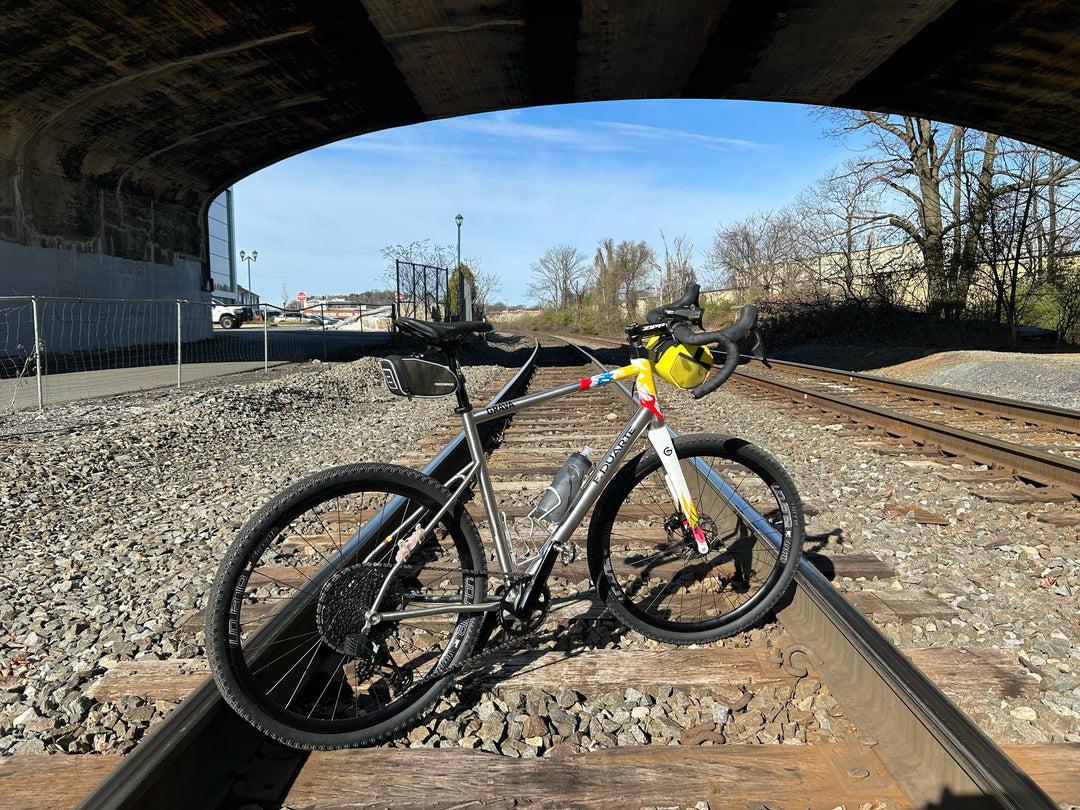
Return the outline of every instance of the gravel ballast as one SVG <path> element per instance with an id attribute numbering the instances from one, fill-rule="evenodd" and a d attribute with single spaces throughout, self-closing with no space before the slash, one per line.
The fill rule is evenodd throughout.
<path id="1" fill-rule="evenodd" d="M 0 666 L 0 754 L 128 750 L 169 706 L 146 705 L 139 698 L 124 698 L 118 705 L 97 703 L 84 694 L 116 662 L 152 658 L 201 658 L 202 633 L 183 628 L 185 621 L 205 606 L 205 593 L 228 544 L 249 515 L 284 487 L 319 469 L 348 462 L 392 459 L 427 436 L 452 415 L 446 400 L 407 400 L 390 395 L 382 381 L 377 359 L 367 358 L 354 363 L 310 366 L 246 384 L 226 378 L 198 387 L 48 409 L 42 417 L 25 413 L 7 417 L 0 424 L 0 458 L 7 483 L 0 498 L 0 615 L 5 634 Z M 480 365 L 474 356 L 467 375 L 473 391 L 498 390 L 510 375 L 506 367 Z"/>
<path id="2" fill-rule="evenodd" d="M 0 662 L 0 754 L 126 751 L 172 706 L 131 698 L 99 703 L 86 693 L 110 666 L 129 659 L 202 657 L 202 634 L 182 628 L 205 604 L 205 592 L 225 548 L 248 515 L 280 489 L 315 470 L 345 462 L 397 457 L 451 417 L 448 400 L 401 400 L 385 391 L 374 358 L 347 364 L 312 365 L 248 381 L 224 379 L 197 388 L 127 397 L 7 417 L 0 425 L 0 456 L 8 484 L 0 498 L 0 615 L 6 636 Z M 818 524 L 834 528 L 829 553 L 870 552 L 891 564 L 899 576 L 891 583 L 840 581 L 845 590 L 927 588 L 958 611 L 957 619 L 884 624 L 886 635 L 902 646 L 984 646 L 1012 651 L 1038 689 L 1016 699 L 956 694 L 952 697 L 1001 743 L 1080 741 L 1080 660 L 1074 648 L 1078 627 L 1078 531 L 1033 523 L 1026 507 L 983 502 L 977 485 L 949 483 L 900 459 L 859 448 L 826 425 L 807 424 L 787 411 L 724 389 L 701 403 L 666 386 L 660 396 L 674 429 L 684 424 L 742 436 L 769 450 L 791 471 Z M 778 711 L 790 695 L 751 695 L 737 708 L 706 691 L 583 695 L 572 690 L 447 696 L 427 722 L 393 745 L 466 745 L 519 757 L 655 740 L 694 744 L 829 740 L 837 701 L 812 679 L 804 679 L 796 704 Z M 480 352 L 466 361 L 470 390 L 497 389 L 510 373 L 494 356 Z M 559 644 L 611 646 L 620 634 L 604 622 L 572 622 Z M 917 503 L 949 520 L 949 526 L 925 526 L 883 508 L 892 503 Z M 771 643 L 766 628 L 729 643 Z M 630 633 L 626 644 L 653 645 Z"/>
<path id="3" fill-rule="evenodd" d="M 950 351 L 869 372 L 898 379 L 1080 411 L 1080 356 L 1072 354 L 1035 354 L 982 351 Z"/>

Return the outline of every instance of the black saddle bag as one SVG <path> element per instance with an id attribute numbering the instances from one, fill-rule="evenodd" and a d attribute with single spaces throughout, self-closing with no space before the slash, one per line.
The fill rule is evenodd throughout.
<path id="1" fill-rule="evenodd" d="M 415 357 L 404 357 L 397 355 L 390 355 L 380 361 L 383 378 L 390 392 L 396 395 L 409 397 L 432 398 L 454 394 L 460 385 L 457 376 L 445 365 Z"/>

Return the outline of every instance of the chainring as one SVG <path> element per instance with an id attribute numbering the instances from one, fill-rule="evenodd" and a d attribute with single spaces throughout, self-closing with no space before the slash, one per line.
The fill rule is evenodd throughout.
<path id="1" fill-rule="evenodd" d="M 524 636 L 532 632 L 543 624 L 548 614 L 551 600 L 549 588 L 545 584 L 536 591 L 536 606 L 529 616 L 523 617 L 516 614 L 513 610 L 513 606 L 516 596 L 517 586 L 512 587 L 508 594 L 502 596 L 500 622 L 504 633 L 508 636 Z"/>

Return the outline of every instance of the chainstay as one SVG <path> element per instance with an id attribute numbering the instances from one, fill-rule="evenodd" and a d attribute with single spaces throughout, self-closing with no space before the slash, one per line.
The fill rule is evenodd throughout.
<path id="1" fill-rule="evenodd" d="M 520 634 L 507 634 L 506 640 L 493 644 L 485 642 L 480 649 L 475 649 L 460 661 L 438 672 L 433 672 L 414 682 L 414 686 L 418 687 L 450 677 L 456 678 L 461 674 L 482 665 L 485 659 L 497 653 L 517 649 L 531 649 L 540 636 L 540 627 Z M 501 572 L 494 572 L 445 566 L 425 566 L 424 571 L 459 574 L 465 576 L 506 579 L 506 575 Z M 549 631 L 552 635 L 552 640 L 556 642 L 564 629 L 558 627 Z M 389 571 L 393 567 L 388 565 L 372 564 L 373 567 Z"/>

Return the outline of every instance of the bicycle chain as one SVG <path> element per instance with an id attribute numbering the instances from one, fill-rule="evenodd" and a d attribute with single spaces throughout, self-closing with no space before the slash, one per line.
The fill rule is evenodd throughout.
<path id="1" fill-rule="evenodd" d="M 422 685 L 432 681 L 440 680 L 449 676 L 456 676 L 471 666 L 475 666 L 484 659 L 496 653 L 516 648 L 527 649 L 534 638 L 539 635 L 539 627 L 534 630 L 517 635 L 508 634 L 505 640 L 497 644 L 485 643 L 484 647 L 478 651 L 474 650 L 461 661 L 437 673 L 433 673 L 418 681 L 418 685 Z M 433 567 L 425 570 L 459 572 L 463 575 L 489 578 L 493 576 L 502 579 L 506 578 L 502 571 L 494 574 L 487 571 L 478 571 L 467 569 L 446 569 Z"/>
<path id="2" fill-rule="evenodd" d="M 486 643 L 479 653 L 475 651 L 461 661 L 439 672 L 430 674 L 415 682 L 415 686 L 422 686 L 428 683 L 456 675 L 493 654 L 515 648 L 528 648 L 532 640 L 539 635 L 538 628 L 520 635 L 507 635 L 506 640 L 494 645 Z M 425 571 L 460 574 L 464 576 L 483 577 L 489 579 L 493 577 L 505 579 L 503 572 L 491 573 L 493 572 L 451 567 L 429 566 L 424 568 Z M 393 566 L 376 564 L 371 564 L 372 568 L 391 570 Z M 557 628 L 553 635 L 553 640 L 557 640 L 561 628 Z"/>

